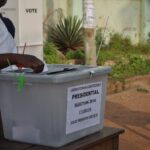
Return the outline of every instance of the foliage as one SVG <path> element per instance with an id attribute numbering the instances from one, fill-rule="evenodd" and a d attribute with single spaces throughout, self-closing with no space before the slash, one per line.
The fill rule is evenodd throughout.
<path id="1" fill-rule="evenodd" d="M 148 42 L 146 43 L 141 44 L 140 42 L 136 47 L 135 45 L 135 50 L 140 52 L 141 53 L 146 54 L 150 54 L 150 42 Z"/>
<path id="2" fill-rule="evenodd" d="M 120 57 L 124 54 L 120 51 L 115 50 L 117 51 L 115 51 L 109 50 L 101 50 L 100 55 L 99 53 L 98 60 L 97 61 L 98 65 L 102 65 L 108 60 L 114 60 L 114 61 L 118 59 L 118 57 Z"/>
<path id="3" fill-rule="evenodd" d="M 95 39 L 96 45 L 96 50 L 98 51 L 99 47 L 101 44 L 102 41 L 102 48 L 105 48 L 106 47 L 105 42 L 105 37 L 103 37 L 102 29 L 100 28 L 99 27 L 96 31 Z"/>
<path id="4" fill-rule="evenodd" d="M 82 47 L 84 43 L 83 42 L 83 32 L 81 26 L 82 22 L 83 21 L 79 19 L 76 16 L 72 17 L 71 16 L 66 18 L 60 19 L 59 23 L 54 26 L 49 26 L 48 31 L 48 40 L 49 42 L 53 42 L 58 48 L 60 51 L 65 52 L 69 49 L 73 50 L 77 50 L 78 48 Z"/>
<path id="5" fill-rule="evenodd" d="M 128 37 L 124 37 L 120 34 L 118 33 L 114 33 L 116 34 L 112 34 L 110 37 L 110 40 L 108 45 L 109 47 L 109 49 L 115 50 L 128 51 L 132 49 L 132 46 L 131 41 Z"/>
<path id="6" fill-rule="evenodd" d="M 85 55 L 83 50 L 77 49 L 79 50 L 74 51 L 70 50 L 66 53 L 66 58 L 69 59 L 80 59 L 84 60 Z"/>
<path id="7" fill-rule="evenodd" d="M 150 31 L 148 34 L 148 38 L 147 42 L 150 43 Z"/>
<path id="8" fill-rule="evenodd" d="M 116 33 L 112 35 L 111 34 L 109 43 L 106 45 L 104 40 L 103 46 L 100 53 L 98 57 L 98 64 L 101 65 L 105 64 L 106 61 L 113 60 L 111 61 L 115 63 L 112 67 L 112 71 L 110 75 L 111 78 L 124 81 L 123 80 L 126 78 L 134 76 L 139 75 L 150 73 L 150 42 L 145 43 L 143 44 L 133 45 L 130 40 L 130 39 L 121 35 L 117 33 Z M 60 37 L 58 41 L 58 46 L 54 41 L 53 43 L 55 44 L 49 43 L 45 43 L 44 46 L 44 59 L 45 59 L 47 63 L 62 63 L 58 56 L 57 49 L 56 45 L 62 50 L 66 52 L 65 55 L 67 59 L 80 59 L 84 60 L 85 55 L 83 51 L 77 46 L 72 41 L 71 43 L 72 45 L 71 47 L 68 43 L 74 39 L 73 35 L 74 36 L 76 32 L 77 31 L 74 31 L 75 33 L 70 34 L 70 31 L 71 27 L 66 27 L 64 26 L 68 23 L 65 21 L 61 21 L 61 23 L 55 27 L 58 27 L 58 35 Z M 102 35 L 101 30 L 98 30 L 95 39 L 97 43 L 98 47 L 102 39 Z M 70 20 L 72 27 L 74 23 Z M 63 35 L 59 35 L 60 31 Z M 62 38 L 62 44 L 59 40 L 61 40 Z M 65 31 L 66 29 L 67 33 L 66 35 Z M 64 28 L 61 28 L 61 26 L 64 27 Z M 70 38 L 68 37 L 71 36 Z"/>
<path id="9" fill-rule="evenodd" d="M 112 73 L 109 75 L 113 78 L 118 79 L 123 79 L 129 77 L 135 76 L 137 75 L 141 75 L 145 74 L 150 73 L 150 59 L 145 59 L 147 60 L 142 59 L 139 55 L 133 55 L 133 54 L 128 56 L 129 58 L 129 62 L 127 63 L 122 62 L 124 61 L 119 60 L 112 68 Z"/>
<path id="10" fill-rule="evenodd" d="M 44 45 L 44 59 L 47 64 L 54 64 L 58 63 L 59 64 L 63 62 L 65 60 L 60 59 L 57 52 L 57 48 L 53 43 L 45 42 Z"/>
<path id="11" fill-rule="evenodd" d="M 125 59 L 129 59 L 127 57 L 128 54 L 130 55 L 131 54 L 146 55 L 145 57 L 149 55 L 150 53 L 150 42 L 142 43 L 142 44 L 140 43 L 136 45 L 132 44 L 130 39 L 121 35 L 117 33 L 115 33 L 110 35 L 110 40 L 108 44 L 106 45 L 105 43 L 105 47 L 102 47 L 100 54 L 99 52 L 98 60 L 98 64 L 104 64 L 105 61 L 110 60 L 114 60 L 116 63 L 116 60 L 119 60 L 125 57 L 126 57 Z M 96 37 L 96 42 L 98 42 L 97 39 Z"/>

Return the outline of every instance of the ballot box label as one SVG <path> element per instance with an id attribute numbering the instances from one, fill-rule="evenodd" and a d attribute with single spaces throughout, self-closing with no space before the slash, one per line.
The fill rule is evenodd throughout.
<path id="1" fill-rule="evenodd" d="M 102 88 L 102 82 L 97 82 L 93 83 L 87 84 L 71 87 L 69 87 L 67 92 L 67 110 L 66 129 L 66 134 L 69 134 L 95 125 L 100 124 L 100 112 Z"/>

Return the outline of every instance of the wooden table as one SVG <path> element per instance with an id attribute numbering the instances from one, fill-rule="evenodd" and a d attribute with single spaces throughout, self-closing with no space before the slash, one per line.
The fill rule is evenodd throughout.
<path id="1" fill-rule="evenodd" d="M 123 129 L 108 127 L 104 127 L 101 131 L 94 134 L 90 135 L 78 140 L 71 143 L 62 147 L 58 148 L 54 148 L 50 147 L 40 146 L 28 144 L 16 142 L 14 142 L 2 139 L 1 137 L 0 142 L 0 150 L 118 150 L 119 140 L 119 135 L 125 131 Z"/>

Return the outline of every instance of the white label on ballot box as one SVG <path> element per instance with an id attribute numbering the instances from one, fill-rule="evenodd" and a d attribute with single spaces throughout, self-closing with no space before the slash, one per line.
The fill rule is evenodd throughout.
<path id="1" fill-rule="evenodd" d="M 68 88 L 68 93 L 67 102 L 68 100 L 67 107 L 67 112 L 66 129 L 66 134 L 69 134 L 95 125 L 100 124 L 100 111 L 102 88 L 102 82 L 96 82 L 94 83 L 86 84 L 72 87 Z"/>

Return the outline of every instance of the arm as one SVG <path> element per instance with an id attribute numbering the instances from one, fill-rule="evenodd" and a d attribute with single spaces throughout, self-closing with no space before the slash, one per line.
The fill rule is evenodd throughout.
<path id="1" fill-rule="evenodd" d="M 9 66 L 9 64 L 7 60 L 9 60 L 10 64 L 13 65 L 24 67 L 28 68 L 32 68 L 33 69 L 35 73 L 42 72 L 42 71 L 44 67 L 44 66 L 43 62 L 34 56 L 30 55 L 18 54 L 6 53 L 8 54 L 0 54 L 0 69 L 2 69 Z"/>

